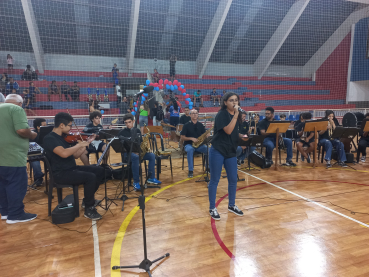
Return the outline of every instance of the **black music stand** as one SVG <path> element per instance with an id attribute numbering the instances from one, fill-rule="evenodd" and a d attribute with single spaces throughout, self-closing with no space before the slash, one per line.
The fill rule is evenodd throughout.
<path id="1" fill-rule="evenodd" d="M 317 132 L 319 131 L 326 130 L 327 128 L 328 123 L 328 119 L 320 119 L 318 120 L 313 120 L 305 121 L 304 133 L 305 132 L 314 132 L 314 137 L 316 144 L 317 146 L 318 144 L 318 137 Z M 316 162 L 316 153 L 317 147 L 315 147 L 313 153 L 313 168 L 315 168 Z"/>
<path id="2" fill-rule="evenodd" d="M 276 133 L 276 146 L 275 165 L 275 170 L 277 170 L 278 158 L 279 150 L 278 152 L 279 144 L 279 134 L 284 133 L 287 131 L 290 125 L 290 122 L 288 121 L 275 121 L 273 120 L 269 125 L 268 129 L 265 132 L 268 134 Z"/>
<path id="3" fill-rule="evenodd" d="M 350 139 L 352 143 L 353 138 L 357 135 L 357 133 L 358 129 L 355 127 L 345 127 L 337 126 L 334 131 L 331 137 L 331 138 L 336 139 Z M 333 166 L 340 162 L 339 157 L 338 150 L 337 153 L 337 162 L 332 165 Z M 356 169 L 346 163 L 346 165 L 352 169 L 356 170 Z"/>
<path id="4" fill-rule="evenodd" d="M 39 133 L 38 144 L 42 146 L 44 137 L 50 133 L 51 133 L 54 128 L 54 125 L 50 125 L 52 126 L 41 126 L 40 129 Z"/>
<path id="5" fill-rule="evenodd" d="M 145 212 L 145 201 L 144 188 L 145 187 L 141 186 L 141 194 L 138 198 L 138 200 L 139 206 L 142 211 L 142 216 L 143 236 L 144 256 L 144 258 L 139 265 L 123 266 L 114 266 L 113 265 L 112 270 L 124 269 L 133 268 L 138 268 L 142 269 L 146 271 L 150 277 L 152 277 L 150 268 L 152 264 L 158 261 L 170 256 L 170 254 L 168 253 L 152 261 L 149 260 L 147 256 L 147 252 L 146 233 Z M 149 176 L 147 176 L 146 179 L 145 184 L 147 184 L 147 181 Z"/>
<path id="6" fill-rule="evenodd" d="M 213 137 L 214 136 L 210 136 L 206 138 L 205 138 L 203 142 L 201 143 L 199 147 L 205 144 L 207 145 L 207 158 L 206 156 L 207 161 L 206 176 L 204 176 L 204 180 L 198 180 L 194 182 L 207 182 L 207 184 L 210 180 L 209 175 L 209 167 L 210 169 L 209 162 L 209 145 Z"/>
<path id="7" fill-rule="evenodd" d="M 105 208 L 101 205 L 100 205 L 104 210 L 108 210 L 111 204 L 114 203 L 117 207 L 117 205 L 112 199 L 108 198 L 107 193 L 107 183 L 106 170 L 106 166 L 104 166 L 104 175 L 105 191 L 105 195 L 103 199 L 101 200 L 99 204 L 104 200 L 105 200 Z M 97 162 L 96 166 L 99 166 L 101 163 L 104 157 L 108 152 L 111 145 L 114 140 L 116 140 L 116 138 L 113 138 L 106 146 L 106 148 L 104 152 L 102 154 Z M 110 201 L 109 207 L 108 205 L 108 201 Z"/>

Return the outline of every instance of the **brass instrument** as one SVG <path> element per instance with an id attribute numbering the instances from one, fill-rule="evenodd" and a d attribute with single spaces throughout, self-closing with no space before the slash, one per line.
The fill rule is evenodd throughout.
<path id="1" fill-rule="evenodd" d="M 212 131 L 214 127 L 209 128 L 204 134 L 203 134 L 197 138 L 198 141 L 197 142 L 192 144 L 192 145 L 194 148 L 198 148 L 202 143 L 207 136 Z"/>
<path id="2" fill-rule="evenodd" d="M 150 152 L 150 145 L 149 140 L 150 136 L 150 132 L 149 128 L 148 128 L 145 123 L 145 128 L 147 129 L 147 133 L 146 134 L 143 138 L 143 140 L 140 145 L 141 151 L 140 160 L 142 160 L 146 153 L 149 152 Z"/>

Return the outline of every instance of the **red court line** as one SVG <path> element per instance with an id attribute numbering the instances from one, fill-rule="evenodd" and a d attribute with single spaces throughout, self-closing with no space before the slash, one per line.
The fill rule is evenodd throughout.
<path id="1" fill-rule="evenodd" d="M 234 255 L 228 248 L 224 243 L 220 237 L 216 226 L 215 221 L 212 217 L 211 220 L 211 225 L 215 238 L 220 246 L 227 255 L 228 255 L 234 262 L 236 257 Z M 328 182 L 325 180 L 285 180 L 281 181 L 275 181 L 270 183 L 289 182 L 293 181 L 297 182 L 301 181 L 318 182 Z M 365 186 L 369 186 L 369 185 L 349 182 L 336 181 L 327 181 L 330 182 L 337 183 L 349 184 Z M 266 184 L 263 182 L 239 188 L 237 191 L 240 190 L 251 187 L 263 184 Z M 216 202 L 216 206 L 217 208 L 220 203 L 220 202 L 224 200 L 228 195 L 229 194 L 227 194 L 222 197 Z"/>

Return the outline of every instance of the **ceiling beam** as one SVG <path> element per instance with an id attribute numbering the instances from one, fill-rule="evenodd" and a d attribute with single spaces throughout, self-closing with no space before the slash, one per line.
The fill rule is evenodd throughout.
<path id="1" fill-rule="evenodd" d="M 251 6 L 248 11 L 247 11 L 243 20 L 240 24 L 236 32 L 236 33 L 222 59 L 222 62 L 225 63 L 229 62 L 238 48 L 241 43 L 241 42 L 248 30 L 253 21 L 263 4 L 264 0 L 254 0 L 251 4 Z"/>
<path id="2" fill-rule="evenodd" d="M 353 24 L 356 24 L 360 19 L 368 17 L 369 11 L 369 7 L 365 8 L 361 9 L 350 14 L 347 18 L 338 28 L 328 39 L 317 51 L 303 67 L 303 73 L 304 77 L 311 77 L 313 73 L 317 71 L 318 69 L 336 48 L 349 33 Z"/>
<path id="3" fill-rule="evenodd" d="M 33 49 L 34 54 L 36 62 L 36 66 L 39 72 L 39 73 L 43 74 L 44 72 L 44 54 L 39 34 L 38 28 L 33 9 L 31 1 L 27 0 L 21 0 L 22 5 L 28 30 Z"/>
<path id="4" fill-rule="evenodd" d="M 260 80 L 272 62 L 274 58 L 283 44 L 298 20 L 308 4 L 311 0 L 298 0 L 293 4 L 272 36 L 262 51 L 257 59 L 254 64 L 254 73 Z"/>
<path id="5" fill-rule="evenodd" d="M 139 14 L 140 2 L 140 0 L 132 0 L 132 3 L 130 19 L 129 32 L 127 42 L 126 60 L 125 67 L 125 71 L 127 72 L 129 77 L 131 77 L 134 70 L 134 59 L 135 49 L 137 30 Z"/>
<path id="6" fill-rule="evenodd" d="M 157 58 L 163 60 L 168 60 L 170 55 L 169 50 L 172 43 L 173 36 L 177 25 L 178 19 L 178 17 L 181 13 L 182 8 L 183 0 L 171 0 L 169 5 L 169 9 L 164 28 L 164 32 L 161 39 L 160 45 L 158 51 Z"/>
<path id="7" fill-rule="evenodd" d="M 233 0 L 220 0 L 220 1 L 207 33 L 199 53 L 196 62 L 196 74 L 201 78 L 203 76 L 209 60 L 210 58 L 216 42 L 225 20 Z"/>

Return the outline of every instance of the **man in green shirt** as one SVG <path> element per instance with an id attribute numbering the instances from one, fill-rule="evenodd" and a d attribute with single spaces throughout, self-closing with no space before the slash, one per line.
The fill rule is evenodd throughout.
<path id="1" fill-rule="evenodd" d="M 1 219 L 10 224 L 29 221 L 35 219 L 37 215 L 24 212 L 24 207 L 23 200 L 26 194 L 28 179 L 26 168 L 29 145 L 29 139 L 35 139 L 38 134 L 30 130 L 25 112 L 22 108 L 23 98 L 19 95 L 11 94 L 6 97 L 5 103 L 0 105 L 1 130 L 0 135 L 0 207 Z"/>

